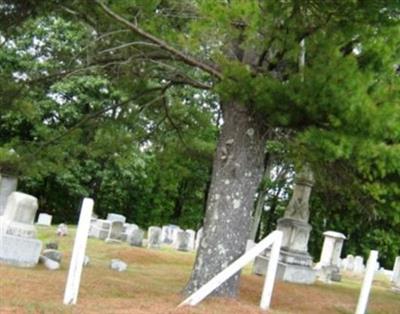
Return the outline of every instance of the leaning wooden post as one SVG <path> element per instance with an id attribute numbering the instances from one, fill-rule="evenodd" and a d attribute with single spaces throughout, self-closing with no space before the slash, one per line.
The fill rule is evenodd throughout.
<path id="1" fill-rule="evenodd" d="M 270 258 L 268 265 L 267 272 L 265 278 L 260 304 L 260 308 L 265 311 L 269 309 L 271 301 L 274 284 L 278 265 L 281 245 L 282 242 L 283 232 L 278 232 L 275 237 L 276 237 L 271 249 Z"/>
<path id="2" fill-rule="evenodd" d="M 355 314 L 365 314 L 366 312 L 369 295 L 374 275 L 376 267 L 376 264 L 378 256 L 378 251 L 372 250 L 370 253 L 363 281 L 359 298 L 358 303 Z"/>
<path id="3" fill-rule="evenodd" d="M 70 265 L 64 296 L 64 304 L 76 304 L 79 290 L 80 281 L 84 259 L 91 218 L 93 209 L 94 201 L 89 198 L 84 198 L 81 209 L 81 211 L 76 234 Z"/>

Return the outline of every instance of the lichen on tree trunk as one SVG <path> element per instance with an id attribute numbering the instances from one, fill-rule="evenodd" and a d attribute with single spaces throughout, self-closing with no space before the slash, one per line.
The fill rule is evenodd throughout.
<path id="1" fill-rule="evenodd" d="M 192 293 L 225 268 L 244 253 L 251 222 L 251 215 L 253 207 L 255 194 L 263 173 L 263 163 L 265 144 L 265 133 L 260 125 L 251 115 L 245 106 L 231 101 L 222 105 L 224 123 L 222 127 L 218 142 L 216 155 L 214 159 L 211 183 L 207 203 L 206 215 L 204 222 L 204 235 L 201 240 L 192 274 L 188 284 L 185 290 L 186 294 Z M 238 273 L 215 291 L 214 295 L 229 297 L 235 297 L 237 293 L 239 274 Z"/>

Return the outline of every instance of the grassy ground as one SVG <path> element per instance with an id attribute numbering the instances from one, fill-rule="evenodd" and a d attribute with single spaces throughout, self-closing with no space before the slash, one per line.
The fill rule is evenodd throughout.
<path id="1" fill-rule="evenodd" d="M 0 313 L 172 313 L 201 313 L 208 314 L 261 313 L 258 308 L 263 281 L 262 277 L 251 275 L 249 267 L 245 269 L 241 282 L 240 296 L 238 300 L 208 299 L 195 308 L 175 308 L 182 300 L 181 291 L 188 279 L 194 258 L 194 254 L 178 252 L 165 247 L 161 251 L 130 247 L 126 244 L 117 245 L 107 244 L 97 239 L 89 239 L 87 253 L 91 259 L 90 267 L 84 268 L 77 306 L 63 306 L 62 301 L 73 239 L 73 235 L 63 238 L 56 238 L 54 228 L 39 228 L 39 238 L 45 242 L 57 240 L 64 255 L 60 271 L 49 271 L 40 265 L 32 269 L 22 269 L 0 264 Z M 354 313 L 360 287 L 361 278 L 345 276 L 342 282 L 329 285 L 318 283 L 308 286 L 278 282 L 275 287 L 271 313 Z M 400 313 L 400 295 L 390 291 L 387 279 L 379 276 L 374 282 L 374 286 L 370 298 L 368 313 Z M 107 265 L 112 258 L 118 258 L 128 263 L 128 271 L 120 273 L 110 270 Z"/>

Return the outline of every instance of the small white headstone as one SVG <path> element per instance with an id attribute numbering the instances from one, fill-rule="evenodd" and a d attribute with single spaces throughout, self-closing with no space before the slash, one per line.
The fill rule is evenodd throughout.
<path id="1" fill-rule="evenodd" d="M 365 268 L 364 264 L 363 263 L 363 257 L 361 256 L 356 256 L 354 260 L 354 267 L 353 272 L 356 273 L 360 273 L 364 272 Z"/>
<path id="2" fill-rule="evenodd" d="M 38 219 L 37 223 L 38 225 L 47 226 L 51 226 L 52 216 L 45 213 L 40 213 Z"/>
<path id="3" fill-rule="evenodd" d="M 176 248 L 179 251 L 184 251 L 186 252 L 190 250 L 189 244 L 190 240 L 190 235 L 188 232 L 184 231 L 180 231 L 177 233 Z"/>
<path id="4" fill-rule="evenodd" d="M 196 250 L 195 249 L 195 240 L 196 232 L 194 230 L 188 229 L 186 231 L 189 235 L 189 242 L 188 247 L 190 251 Z"/>

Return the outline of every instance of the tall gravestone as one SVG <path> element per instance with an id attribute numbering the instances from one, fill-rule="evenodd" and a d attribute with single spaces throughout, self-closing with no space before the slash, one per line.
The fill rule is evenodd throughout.
<path id="1" fill-rule="evenodd" d="M 343 243 L 346 238 L 342 233 L 331 231 L 327 231 L 323 233 L 325 238 L 321 254 L 320 261 L 317 266 L 319 280 L 326 282 L 335 281 L 341 281 L 340 268 L 341 262 L 340 257 L 343 245 Z"/>
<path id="2" fill-rule="evenodd" d="M 314 180 L 312 172 L 306 165 L 296 178 L 292 197 L 285 211 L 283 218 L 279 219 L 277 229 L 283 232 L 283 237 L 277 273 L 277 279 L 297 283 L 311 284 L 315 282 L 316 276 L 316 272 L 312 267 L 312 258 L 308 252 L 308 243 L 309 237 L 312 227 L 308 224 L 309 216 L 309 201 Z M 257 274 L 265 274 L 269 259 L 269 250 L 256 258 L 253 267 L 253 272 Z"/>
<path id="3" fill-rule="evenodd" d="M 0 174 L 0 215 L 1 217 L 4 213 L 7 203 L 8 196 L 13 192 L 16 191 L 17 187 L 18 180 L 16 176 L 9 175 L 5 174 Z"/>
<path id="4" fill-rule="evenodd" d="M 36 239 L 36 230 L 33 223 L 38 207 L 38 202 L 36 197 L 26 194 L 18 192 L 13 192 L 9 195 L 4 215 L 0 217 L 0 261 L 16 266 L 25 267 L 34 267 L 38 262 L 42 246 L 42 242 Z"/>

